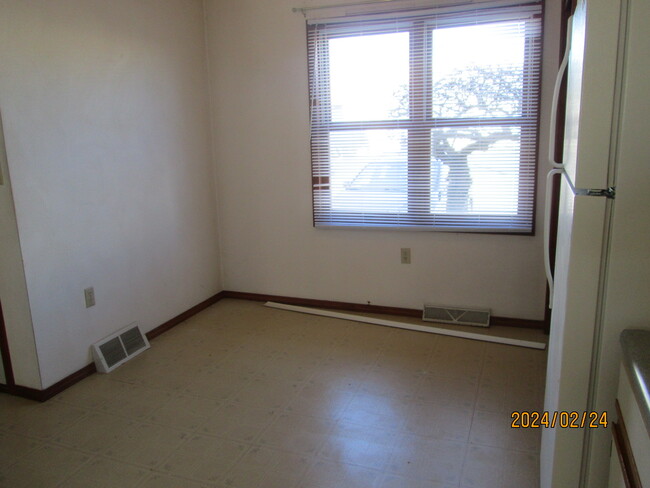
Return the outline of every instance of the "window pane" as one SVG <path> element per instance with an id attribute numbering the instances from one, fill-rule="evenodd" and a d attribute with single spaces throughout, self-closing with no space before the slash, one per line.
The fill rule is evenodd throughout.
<path id="1" fill-rule="evenodd" d="M 431 34 L 432 46 L 432 116 L 448 118 L 463 117 L 499 117 L 520 115 L 523 90 L 523 78 L 525 35 L 523 22 L 503 22 L 493 24 L 433 29 Z"/>
<path id="2" fill-rule="evenodd" d="M 386 12 L 346 18 L 315 18 L 308 21 L 313 204 L 315 226 L 359 226 L 469 232 L 500 232 L 529 233 L 533 228 L 541 49 L 541 0 L 520 5 L 501 5 L 448 9 Z"/>
<path id="3" fill-rule="evenodd" d="M 520 129 L 505 127 L 473 127 L 458 129 L 437 129 L 432 131 L 431 194 L 431 213 L 440 213 L 476 215 L 517 215 L 519 206 L 520 176 Z"/>
<path id="4" fill-rule="evenodd" d="M 332 120 L 336 122 L 388 120 L 408 118 L 409 48 L 409 33 L 395 33 L 336 38 L 329 40 L 330 83 Z"/>
<path id="5" fill-rule="evenodd" d="M 342 131 L 330 133 L 330 164 L 331 204 L 333 210 L 338 211 L 395 213 L 407 212 L 407 192 L 406 183 L 407 167 L 406 130 L 361 130 L 359 131 Z"/>

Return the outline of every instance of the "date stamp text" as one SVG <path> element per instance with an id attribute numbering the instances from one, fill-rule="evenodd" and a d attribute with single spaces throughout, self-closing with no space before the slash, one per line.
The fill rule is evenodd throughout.
<path id="1" fill-rule="evenodd" d="M 563 428 L 606 428 L 608 424 L 607 415 L 607 411 L 600 412 L 592 411 L 589 412 L 585 411 L 580 412 L 576 411 L 556 411 L 552 412 L 546 411 L 514 411 L 511 415 L 512 420 L 511 425 L 512 428 L 554 428 L 558 427 Z"/>

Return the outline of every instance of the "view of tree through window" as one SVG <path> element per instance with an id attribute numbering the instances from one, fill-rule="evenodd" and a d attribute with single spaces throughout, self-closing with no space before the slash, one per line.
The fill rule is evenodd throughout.
<path id="1" fill-rule="evenodd" d="M 477 18 L 463 13 L 372 21 L 310 25 L 310 82 L 312 105 L 312 147 L 315 225 L 433 228 L 448 230 L 531 232 L 533 211 L 541 28 L 538 9 L 491 9 Z"/>

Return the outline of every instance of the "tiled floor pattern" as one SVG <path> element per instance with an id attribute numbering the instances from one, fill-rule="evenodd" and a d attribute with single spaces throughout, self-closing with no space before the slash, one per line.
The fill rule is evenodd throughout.
<path id="1" fill-rule="evenodd" d="M 511 411 L 541 409 L 546 355 L 541 351 L 343 321 L 266 308 L 259 303 L 225 299 L 153 341 L 151 349 L 108 375 L 93 375 L 43 405 L 0 394 L 0 486 L 10 488 L 80 487 L 105 488 L 113 487 L 324 488 L 537 488 L 540 431 L 510 428 Z"/>

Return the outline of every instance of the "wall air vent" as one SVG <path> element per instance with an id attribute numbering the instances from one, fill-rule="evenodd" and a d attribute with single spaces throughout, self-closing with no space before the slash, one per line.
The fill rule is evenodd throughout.
<path id="1" fill-rule="evenodd" d="M 141 331 L 136 321 L 125 328 L 112 335 L 105 338 L 97 343 L 93 344 L 92 349 L 93 356 L 97 370 L 102 373 L 108 373 L 122 364 L 150 347 L 150 345 L 145 335 Z"/>
<path id="2" fill-rule="evenodd" d="M 462 325 L 468 325 L 485 327 L 489 327 L 490 315 L 490 310 L 481 310 L 452 307 L 445 307 L 425 304 L 424 307 L 422 320 L 426 321 Z"/>

